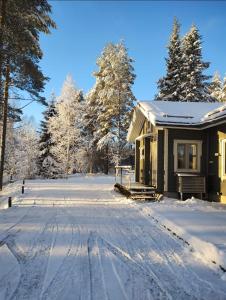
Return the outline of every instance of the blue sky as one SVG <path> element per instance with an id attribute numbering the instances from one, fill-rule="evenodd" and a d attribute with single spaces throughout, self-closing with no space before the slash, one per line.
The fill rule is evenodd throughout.
<path id="1" fill-rule="evenodd" d="M 212 62 L 207 74 L 212 75 L 215 70 L 219 71 L 222 76 L 226 73 L 226 2 L 222 1 L 50 1 L 53 12 L 52 17 L 57 24 L 57 30 L 53 30 L 51 35 L 41 37 L 41 45 L 44 55 L 40 65 L 45 75 L 51 78 L 47 84 L 44 95 L 48 98 L 52 90 L 59 95 L 64 80 L 68 72 L 72 75 L 78 88 L 86 92 L 93 86 L 95 80 L 91 73 L 97 69 L 95 63 L 106 43 L 111 42 L 117 42 L 124 38 L 130 56 L 135 60 L 134 66 L 137 77 L 133 89 L 136 98 L 140 100 L 152 100 L 156 92 L 156 82 L 165 72 L 165 58 L 167 54 L 166 47 L 172 28 L 173 19 L 175 15 L 181 24 L 181 35 L 186 34 L 193 22 L 197 25 L 203 38 L 203 60 Z M 33 116 L 38 124 L 42 116 L 43 107 L 33 104 L 24 109 L 24 115 Z"/>

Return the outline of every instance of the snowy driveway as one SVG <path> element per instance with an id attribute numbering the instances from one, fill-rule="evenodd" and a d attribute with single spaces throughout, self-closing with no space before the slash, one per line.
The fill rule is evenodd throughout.
<path id="1" fill-rule="evenodd" d="M 98 300 L 107 299 L 117 300 L 124 299 L 138 300 L 145 299 L 226 299 L 226 284 L 214 270 L 210 269 L 206 263 L 197 259 L 182 242 L 178 240 L 158 226 L 154 221 L 145 217 L 135 205 L 111 191 L 113 181 L 111 177 L 95 176 L 97 177 L 74 177 L 67 180 L 31 181 L 27 183 L 25 196 L 13 208 L 0 211 L 0 299 L 94 299 Z"/>

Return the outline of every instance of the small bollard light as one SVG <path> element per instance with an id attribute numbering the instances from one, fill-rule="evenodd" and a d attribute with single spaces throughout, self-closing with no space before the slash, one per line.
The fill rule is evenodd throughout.
<path id="1" fill-rule="evenodd" d="M 24 185 L 22 185 L 22 194 L 24 194 Z"/>
<path id="2" fill-rule="evenodd" d="M 23 186 L 25 183 L 25 179 L 23 179 Z"/>
<path id="3" fill-rule="evenodd" d="M 8 197 L 8 206 L 9 208 L 12 207 L 12 197 Z"/>

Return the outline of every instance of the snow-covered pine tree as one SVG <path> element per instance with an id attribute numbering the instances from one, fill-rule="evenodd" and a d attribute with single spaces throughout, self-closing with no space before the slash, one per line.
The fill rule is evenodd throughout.
<path id="1" fill-rule="evenodd" d="M 220 99 L 221 102 L 226 102 L 226 75 L 223 80 L 222 89 Z"/>
<path id="2" fill-rule="evenodd" d="M 177 19 L 178 18 L 174 18 L 173 28 L 169 43 L 167 47 L 168 49 L 168 58 L 166 58 L 166 75 L 157 82 L 159 92 L 156 96 L 156 100 L 173 101 L 179 101 L 182 99 L 181 80 L 182 55 L 181 44 L 180 35 L 179 37 L 180 31 L 180 25 Z"/>
<path id="3" fill-rule="evenodd" d="M 182 71 L 181 76 L 182 74 L 182 80 L 181 85 L 183 92 L 183 101 L 202 102 L 211 102 L 215 101 L 210 95 L 209 88 L 209 84 L 207 81 L 211 77 L 203 74 L 203 73 L 209 66 L 209 62 L 203 62 L 202 56 L 201 37 L 197 28 L 194 24 L 188 32 L 184 37 L 182 41 L 183 57 L 182 55 L 183 62 Z"/>
<path id="4" fill-rule="evenodd" d="M 52 148 L 52 152 L 55 156 L 61 167 L 62 171 L 66 175 L 74 171 L 76 167 L 76 156 L 80 141 L 80 131 L 81 111 L 81 107 L 84 102 L 83 94 L 81 90 L 76 89 L 72 77 L 68 75 L 63 85 L 62 91 L 56 103 L 56 112 L 57 114 L 49 119 L 49 130 L 52 136 L 52 140 L 54 144 Z"/>
<path id="5" fill-rule="evenodd" d="M 98 133 L 100 135 L 100 139 L 98 143 L 99 149 L 105 149 L 106 157 L 110 155 L 110 159 L 116 164 L 120 164 L 123 158 L 125 158 L 128 154 L 126 147 L 127 145 L 126 136 L 130 121 L 131 115 L 131 111 L 134 105 L 135 97 L 131 89 L 135 79 L 134 69 L 132 65 L 133 60 L 129 56 L 125 46 L 122 42 L 118 44 L 113 44 L 111 43 L 106 46 L 97 62 L 99 69 L 98 71 L 94 73 L 96 80 L 96 85 L 98 96 L 98 100 L 100 107 L 98 119 L 100 126 Z"/>
<path id="6" fill-rule="evenodd" d="M 218 72 L 215 72 L 214 77 L 213 75 L 212 81 L 209 86 L 209 89 L 211 97 L 213 97 L 217 101 L 221 101 L 222 89 L 222 82 L 220 76 Z"/>
<path id="7" fill-rule="evenodd" d="M 97 149 L 97 143 L 99 139 L 98 133 L 99 125 L 98 118 L 100 107 L 98 102 L 97 89 L 96 84 L 85 97 L 85 102 L 83 108 L 82 118 L 80 130 L 81 134 L 81 142 L 80 153 L 83 158 L 83 162 L 86 164 L 86 168 L 83 167 L 84 171 L 88 171 L 88 172 L 92 173 L 99 170 L 97 163 L 101 168 L 101 164 L 99 158 L 100 153 Z"/>
<path id="8" fill-rule="evenodd" d="M 56 109 L 55 107 L 56 97 L 54 93 L 52 93 L 50 99 L 48 106 L 46 109 L 43 113 L 43 119 L 41 122 L 40 126 L 41 132 L 40 130 L 39 147 L 39 156 L 37 164 L 38 168 L 38 174 L 45 178 L 55 178 L 59 172 L 58 164 L 54 154 L 51 151 L 54 144 L 52 140 L 52 135 L 50 131 L 49 132 L 48 123 L 50 118 L 56 115 Z"/>

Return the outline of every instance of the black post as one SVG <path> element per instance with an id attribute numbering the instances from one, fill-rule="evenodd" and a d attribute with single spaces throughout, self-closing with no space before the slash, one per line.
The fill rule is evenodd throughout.
<path id="1" fill-rule="evenodd" d="M 8 197 L 8 206 L 9 208 L 12 207 L 12 197 Z"/>
<path id="2" fill-rule="evenodd" d="M 25 179 L 23 179 L 23 186 L 25 183 Z"/>
<path id="3" fill-rule="evenodd" d="M 24 194 L 24 185 L 22 185 L 22 194 Z"/>

